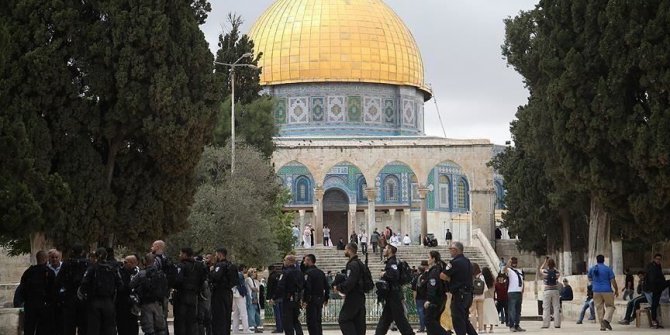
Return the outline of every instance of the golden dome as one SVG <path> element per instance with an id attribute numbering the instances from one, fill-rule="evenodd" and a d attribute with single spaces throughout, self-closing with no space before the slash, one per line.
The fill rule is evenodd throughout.
<path id="1" fill-rule="evenodd" d="M 363 82 L 413 86 L 422 90 L 427 98 L 431 92 L 424 82 L 424 70 L 419 50 L 411 33 L 394 11 L 381 0 L 277 0 L 257 21 L 249 33 L 255 44 L 256 52 L 264 52 L 259 64 L 263 69 L 260 81 L 262 85 L 311 82 Z"/>

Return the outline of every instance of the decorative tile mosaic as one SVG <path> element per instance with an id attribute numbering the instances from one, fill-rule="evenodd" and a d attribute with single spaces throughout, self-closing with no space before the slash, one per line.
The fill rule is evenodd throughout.
<path id="1" fill-rule="evenodd" d="M 362 106 L 361 96 L 349 96 L 347 99 L 347 109 L 349 120 L 349 122 L 361 122 Z"/>
<path id="2" fill-rule="evenodd" d="M 345 103 L 345 98 L 342 96 L 328 96 L 328 103 L 327 122 L 346 122 Z"/>
<path id="3" fill-rule="evenodd" d="M 325 113 L 325 98 L 323 97 L 312 97 L 311 100 L 311 121 L 317 122 L 321 122 L 324 121 Z"/>
<path id="4" fill-rule="evenodd" d="M 276 124 L 285 124 L 286 122 L 286 98 L 279 98 L 276 101 L 274 114 Z"/>
<path id="5" fill-rule="evenodd" d="M 382 121 L 381 99 L 377 97 L 365 97 L 364 102 L 365 100 L 364 107 L 365 111 L 363 120 L 367 123 L 381 123 Z"/>
<path id="6" fill-rule="evenodd" d="M 414 101 L 409 99 L 403 99 L 402 120 L 403 127 L 409 127 L 413 128 L 416 127 L 415 121 L 416 117 L 414 105 Z"/>
<path id="7" fill-rule="evenodd" d="M 289 124 L 302 123 L 309 123 L 309 118 L 307 97 L 289 97 L 288 122 Z"/>
<path id="8" fill-rule="evenodd" d="M 393 99 L 385 99 L 384 102 L 384 121 L 387 123 L 391 124 L 395 124 L 396 120 L 396 116 L 395 103 Z"/>

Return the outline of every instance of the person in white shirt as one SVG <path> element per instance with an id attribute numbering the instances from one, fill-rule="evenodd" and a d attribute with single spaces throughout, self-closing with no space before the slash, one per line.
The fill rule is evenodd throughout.
<path id="1" fill-rule="evenodd" d="M 324 242 L 324 246 L 332 246 L 332 244 L 330 240 L 330 228 L 329 230 L 328 226 L 324 226 L 323 232 Z"/>
<path id="2" fill-rule="evenodd" d="M 409 236 L 407 235 L 409 234 L 406 234 L 403 239 L 403 244 L 406 245 L 406 246 L 411 244 L 411 240 Z"/>
<path id="3" fill-rule="evenodd" d="M 396 233 L 394 233 L 391 238 L 390 240 L 390 244 L 394 246 L 394 247 L 398 247 L 400 244 L 400 239 Z"/>
<path id="4" fill-rule="evenodd" d="M 359 235 L 359 239 L 361 247 L 361 250 L 363 254 L 367 254 L 367 247 L 368 237 L 364 230 L 363 230 L 361 234 Z"/>
<path id="5" fill-rule="evenodd" d="M 308 225 L 307 225 L 303 233 L 303 247 L 306 248 L 311 248 L 311 227 Z"/>
<path id="6" fill-rule="evenodd" d="M 522 332 L 526 329 L 521 328 L 519 324 L 520 322 L 521 310 L 524 287 L 524 273 L 522 269 L 518 268 L 518 261 L 516 257 L 512 257 L 503 270 L 503 273 L 506 273 L 508 277 L 508 305 L 509 325 L 511 332 Z"/>

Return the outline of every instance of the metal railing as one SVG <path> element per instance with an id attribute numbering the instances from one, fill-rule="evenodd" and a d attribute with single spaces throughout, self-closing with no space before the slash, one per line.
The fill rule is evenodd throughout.
<path id="1" fill-rule="evenodd" d="M 323 307 L 322 318 L 323 324 L 337 324 L 339 313 L 343 305 L 344 299 L 338 295 L 331 295 L 327 306 Z M 365 300 L 366 314 L 366 323 L 376 323 L 381 317 L 383 309 L 383 305 L 378 303 L 377 297 L 375 293 L 368 293 Z M 414 299 L 412 295 L 412 291 L 409 287 L 405 287 L 403 291 L 404 300 L 403 303 L 409 323 L 418 323 L 418 316 Z M 274 319 L 273 308 L 266 302 L 264 318 L 265 324 L 274 324 Z M 305 313 L 302 311 L 299 318 L 302 324 L 305 324 Z"/>

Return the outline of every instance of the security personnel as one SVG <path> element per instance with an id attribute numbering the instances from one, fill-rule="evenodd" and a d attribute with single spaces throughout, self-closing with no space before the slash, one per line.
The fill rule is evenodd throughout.
<path id="1" fill-rule="evenodd" d="M 211 304 L 212 322 L 212 333 L 215 335 L 230 335 L 231 329 L 231 318 L 233 299 L 232 289 L 238 280 L 238 274 L 237 269 L 232 263 L 227 260 L 227 248 L 218 248 L 215 255 L 216 263 L 210 269 L 209 275 L 212 286 L 212 300 Z"/>
<path id="2" fill-rule="evenodd" d="M 303 276 L 296 264 L 296 260 L 295 256 L 290 254 L 285 256 L 283 263 L 284 267 L 272 300 L 282 299 L 282 322 L 285 335 L 303 335 L 302 327 L 299 320 L 301 296 L 304 285 L 304 281 Z"/>
<path id="3" fill-rule="evenodd" d="M 363 279 L 364 264 L 359 259 L 357 255 L 357 244 L 353 243 L 348 243 L 345 248 L 345 255 L 349 260 L 346 265 L 344 281 L 338 284 L 338 279 L 334 283 L 333 289 L 345 295 L 343 304 L 339 314 L 338 321 L 341 331 L 343 335 L 365 335 L 366 326 L 365 319 L 366 314 L 365 301 L 365 293 L 362 285 Z"/>
<path id="4" fill-rule="evenodd" d="M 445 286 L 440 278 L 441 271 L 447 266 L 441 259 L 441 254 L 437 251 L 429 251 L 429 265 L 431 266 L 426 276 L 427 281 L 426 284 L 426 302 L 424 303 L 426 327 L 428 335 L 446 335 L 447 333 L 445 329 L 441 326 L 440 319 L 441 315 L 444 310 L 446 301 Z"/>
<path id="5" fill-rule="evenodd" d="M 24 333 L 34 335 L 51 334 L 51 328 L 53 324 L 52 306 L 55 299 L 55 290 L 54 288 L 55 276 L 54 272 L 47 267 L 48 255 L 46 251 L 38 251 L 36 257 L 37 265 L 32 265 L 23 273 L 20 283 L 22 290 L 25 303 L 24 306 L 25 317 L 24 322 Z"/>
<path id="6" fill-rule="evenodd" d="M 303 296 L 303 306 L 306 310 L 306 319 L 308 330 L 310 335 L 319 335 L 323 334 L 322 325 L 322 312 L 323 306 L 327 305 L 329 296 L 329 286 L 324 272 L 316 267 L 315 263 L 316 261 L 315 255 L 309 254 L 304 257 L 303 262 L 305 266 L 304 276 L 305 280 L 305 286 Z"/>
<path id="7" fill-rule="evenodd" d="M 135 255 L 129 255 L 124 258 L 123 266 L 119 270 L 122 281 L 122 285 L 117 292 L 116 303 L 116 319 L 118 335 L 136 335 L 139 333 L 138 320 L 138 316 L 132 313 L 132 308 L 134 304 L 130 297 L 131 293 L 130 284 L 131 278 L 139 273 L 139 258 Z"/>
<path id="8" fill-rule="evenodd" d="M 81 245 L 76 245 L 72 247 L 69 259 L 64 262 L 56 278 L 56 288 L 58 292 L 62 308 L 63 322 L 63 335 L 86 334 L 86 314 L 85 303 L 77 298 L 77 291 L 82 281 L 84 274 L 90 265 L 88 260 Z"/>
<path id="9" fill-rule="evenodd" d="M 473 281 L 472 272 L 472 266 L 470 260 L 463 255 L 464 246 L 461 242 L 456 241 L 451 244 L 449 249 L 452 259 L 447 265 L 440 275 L 441 280 L 449 281 L 449 290 L 452 294 L 451 310 L 454 329 L 457 335 L 473 334 L 477 333 L 469 320 L 469 309 L 472 303 L 473 297 L 472 293 L 473 289 L 472 285 Z"/>
<path id="10" fill-rule="evenodd" d="M 197 307 L 199 293 L 207 275 L 205 266 L 200 262 L 196 262 L 193 258 L 193 250 L 189 247 L 181 248 L 180 257 L 180 264 L 178 265 L 177 274 L 174 287 L 175 291 L 173 295 L 174 301 L 174 329 L 175 335 L 187 335 L 198 334 Z"/>
<path id="11" fill-rule="evenodd" d="M 116 264 L 108 261 L 108 256 L 106 248 L 98 248 L 95 253 L 95 263 L 85 272 L 81 285 L 81 293 L 87 302 L 87 334 L 116 335 L 116 324 L 114 316 L 115 310 L 114 299 L 118 290 L 122 285 L 122 281 Z"/>
<path id="12" fill-rule="evenodd" d="M 405 315 L 404 308 L 402 302 L 403 295 L 402 288 L 400 284 L 400 272 L 396 255 L 397 249 L 395 246 L 388 244 L 383 251 L 384 255 L 387 259 L 384 271 L 382 272 L 381 279 L 388 283 L 389 290 L 386 295 L 382 314 L 375 331 L 375 335 L 383 335 L 387 333 L 392 322 L 395 321 L 399 331 L 403 335 L 415 334 L 414 333 Z"/>

